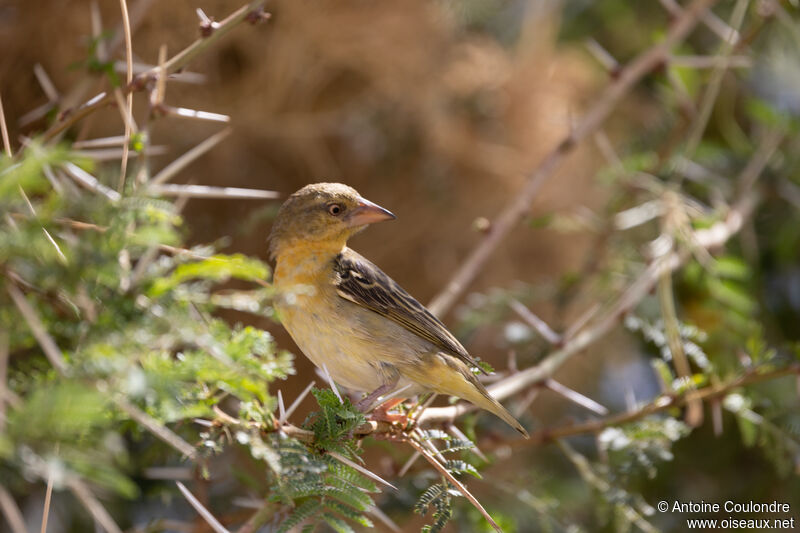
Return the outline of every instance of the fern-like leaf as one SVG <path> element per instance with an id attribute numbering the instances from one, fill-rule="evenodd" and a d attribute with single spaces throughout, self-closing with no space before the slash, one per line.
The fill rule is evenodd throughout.
<path id="1" fill-rule="evenodd" d="M 277 533 L 285 533 L 309 518 L 317 512 L 322 507 L 322 503 L 318 500 L 310 499 L 298 506 L 287 519 L 283 521 Z"/>

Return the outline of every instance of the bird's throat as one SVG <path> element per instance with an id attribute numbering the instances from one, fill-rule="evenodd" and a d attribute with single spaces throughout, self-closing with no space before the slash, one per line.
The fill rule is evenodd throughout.
<path id="1" fill-rule="evenodd" d="M 330 265 L 334 258 L 346 248 L 344 243 L 316 243 L 300 242 L 285 246 L 278 250 L 273 281 L 276 288 L 293 285 L 314 283 L 322 276 L 327 276 L 330 271 Z"/>

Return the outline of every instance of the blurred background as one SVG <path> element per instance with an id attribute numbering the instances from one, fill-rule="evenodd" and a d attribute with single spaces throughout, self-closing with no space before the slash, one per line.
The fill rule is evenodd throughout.
<path id="1" fill-rule="evenodd" d="M 530 170 L 565 137 L 626 62 L 658 40 L 674 18 L 674 1 L 628 3 L 616 0 L 406 0 L 398 2 L 270 0 L 268 22 L 238 28 L 191 62 L 189 82 L 169 82 L 165 104 L 229 115 L 233 134 L 178 175 L 177 183 L 268 189 L 285 196 L 313 181 L 340 181 L 396 214 L 398 220 L 368 229 L 350 243 L 425 304 L 441 291 L 505 205 L 520 191 Z M 669 183 L 669 160 L 692 126 L 714 69 L 695 64 L 671 64 L 646 77 L 624 100 L 598 136 L 586 140 L 541 190 L 521 223 L 501 245 L 445 320 L 471 352 L 504 371 L 511 356 L 520 369 L 535 365 L 551 347 L 507 306 L 511 298 L 521 301 L 557 331 L 563 331 L 596 304 L 605 304 L 629 282 L 630 264 L 645 262 L 646 243 L 664 229 L 654 225 L 614 232 L 614 213 L 658 196 L 664 191 L 609 175 L 609 147 L 624 168 L 652 175 L 655 183 Z M 704 206 L 706 218 L 733 195 L 734 177 L 751 158 L 762 129 L 780 120 L 790 133 L 757 192 L 763 203 L 731 248 L 720 252 L 741 274 L 714 285 L 695 261 L 675 277 L 675 291 L 681 322 L 702 330 L 697 348 L 722 369 L 734 365 L 757 339 L 790 359 L 800 335 L 800 184 L 796 130 L 800 73 L 798 10 L 793 2 L 747 1 L 745 17 L 694 160 L 708 170 L 706 180 L 687 181 L 679 192 Z M 469 485 L 509 531 L 649 529 L 619 514 L 618 502 L 699 501 L 778 501 L 792 503 L 792 515 L 800 521 L 800 423 L 792 378 L 775 381 L 752 396 L 749 406 L 775 424 L 753 430 L 744 418 L 728 411 L 717 421 L 708 409 L 704 423 L 658 453 L 643 446 L 635 465 L 611 454 L 590 435 L 569 439 L 570 453 L 556 445 L 504 447 L 504 428 L 480 416 L 477 444 L 491 449 L 497 460 Z M 34 70 L 46 71 L 63 110 L 85 100 L 105 87 L 104 68 L 124 77 L 124 46 L 113 45 L 120 18 L 117 1 L 7 0 L 0 3 L 0 90 L 12 139 L 36 135 L 56 116 Z M 652 295 L 642 303 L 643 325 L 630 322 L 571 360 L 556 375 L 558 381 L 616 412 L 657 395 L 662 387 L 651 360 L 661 358 L 665 342 L 647 333 L 647 323 L 657 328 L 658 304 Z M 267 258 L 266 239 L 280 201 L 191 199 L 184 209 L 183 231 L 190 244 L 215 242 L 222 251 Z M 240 5 L 230 1 L 131 1 L 134 62 L 155 65 L 162 44 L 170 56 L 198 37 L 196 7 L 219 20 Z M 171 119 L 152 122 L 149 143 L 164 148 L 149 161 L 152 174 L 220 129 L 218 123 Z M 547 389 L 520 413 L 524 424 L 535 431 L 595 416 Z M 280 385 L 284 398 L 294 399 L 316 373 L 273 319 L 225 310 L 221 317 L 271 331 L 280 345 L 295 353 L 296 374 Z M 426 519 L 406 512 L 423 487 L 412 478 L 378 500 L 405 531 L 417 531 Z M 703 24 L 673 53 L 682 57 L 712 57 L 725 47 L 710 25 Z M 74 139 L 119 135 L 123 127 L 118 110 L 109 108 L 68 133 Z M 367 447 L 367 462 L 392 482 L 409 453 L 379 442 Z M 131 523 L 171 507 L 153 482 L 127 514 Z M 49 532 L 77 531 L 67 496 L 56 496 Z M 470 531 L 488 527 L 464 504 L 447 530 Z M 682 531 L 681 515 L 658 513 L 645 519 L 663 531 Z M 20 496 L 21 508 L 31 517 L 42 507 L 43 486 Z M 569 453 L 586 454 L 612 489 L 583 472 Z M 730 21 L 738 2 L 722 1 L 715 7 L 716 21 Z M 134 96 L 134 117 L 142 123 L 148 111 L 146 92 Z M 105 47 L 111 66 L 95 66 L 99 47 Z M 306 399 L 295 417 L 300 421 L 316 404 Z M 228 463 L 221 461 L 214 469 L 224 480 Z M 193 515 L 190 509 L 171 509 L 176 516 Z"/>

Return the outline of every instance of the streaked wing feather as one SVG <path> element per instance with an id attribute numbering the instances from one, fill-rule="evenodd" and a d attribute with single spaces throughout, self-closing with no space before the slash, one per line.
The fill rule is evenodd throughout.
<path id="1" fill-rule="evenodd" d="M 347 249 L 334 259 L 334 268 L 337 275 L 335 280 L 337 292 L 341 297 L 371 310 L 398 323 L 410 331 L 434 344 L 443 351 L 460 359 L 469 365 L 482 370 L 478 363 L 436 317 L 375 265 L 354 251 Z"/>

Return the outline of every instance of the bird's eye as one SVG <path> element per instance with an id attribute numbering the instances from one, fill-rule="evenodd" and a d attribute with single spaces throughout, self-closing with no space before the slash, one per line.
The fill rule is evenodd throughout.
<path id="1" fill-rule="evenodd" d="M 334 216 L 338 216 L 339 215 L 344 211 L 344 208 L 339 204 L 334 204 L 336 203 L 332 204 L 328 204 L 327 209 L 328 213 Z"/>

